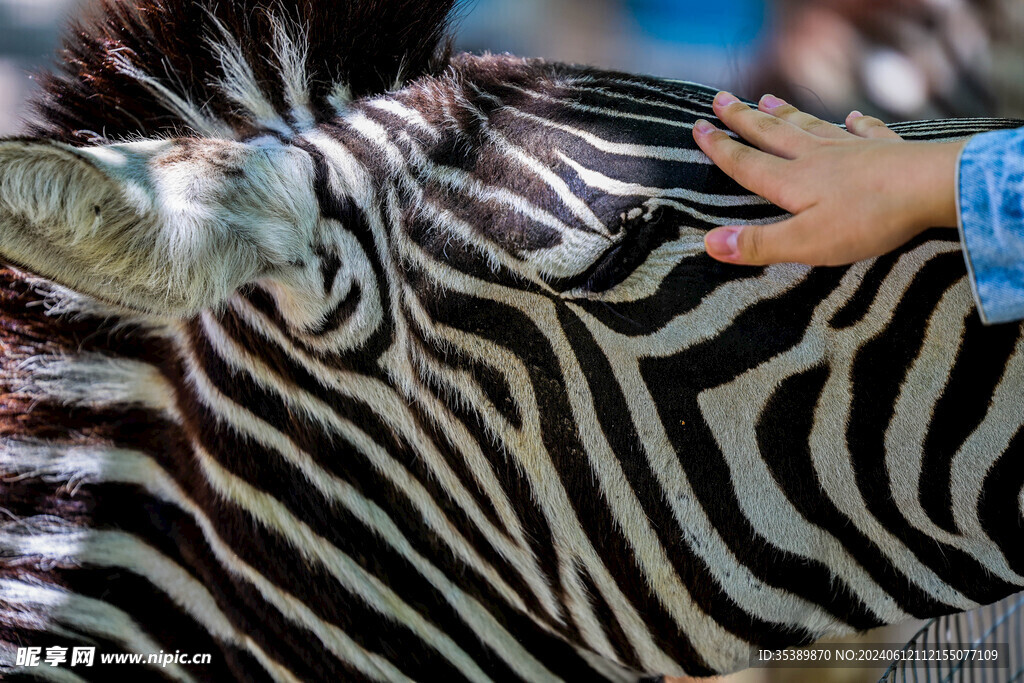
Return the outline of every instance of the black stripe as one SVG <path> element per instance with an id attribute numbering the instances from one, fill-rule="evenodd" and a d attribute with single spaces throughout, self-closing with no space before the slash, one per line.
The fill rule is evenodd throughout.
<path id="1" fill-rule="evenodd" d="M 323 336 L 336 331 L 348 322 L 357 310 L 362 297 L 362 291 L 358 282 L 353 282 L 347 295 L 340 300 L 324 317 L 324 318 L 315 328 L 308 333 L 312 336 Z"/>
<path id="2" fill-rule="evenodd" d="M 493 249 L 501 249 L 514 258 L 519 258 L 530 252 L 554 248 L 564 241 L 559 230 L 538 221 L 499 201 L 480 199 L 467 192 L 457 191 L 442 183 L 424 178 L 421 182 L 422 200 L 462 222 L 479 237 L 489 242 L 488 246 Z M 447 225 L 434 227 L 446 239 L 459 239 Z M 486 261 L 485 256 L 474 249 L 473 254 L 478 261 Z"/>
<path id="3" fill-rule="evenodd" d="M 428 216 L 424 209 L 411 209 L 403 213 L 402 226 L 407 238 L 420 248 L 440 265 L 441 269 L 448 268 L 458 271 L 482 281 L 497 284 L 513 289 L 529 291 L 540 291 L 539 287 L 520 274 L 501 263 L 495 268 L 478 249 L 452 233 L 443 223 Z M 447 194 L 435 191 L 441 209 L 452 208 L 447 206 Z M 519 258 L 516 253 L 508 252 L 513 259 Z"/>
<path id="4" fill-rule="evenodd" d="M 272 296 L 259 286 L 248 286 L 239 290 L 238 294 L 280 331 L 292 343 L 307 353 L 320 359 L 324 364 L 347 369 L 385 381 L 385 373 L 376 360 L 390 347 L 394 340 L 394 327 L 388 322 L 378 327 L 367 340 L 357 347 L 337 352 L 326 353 L 308 345 L 301 335 L 292 330 L 282 317 Z M 387 311 L 390 304 L 389 297 L 384 290 L 379 290 L 383 310 Z M 260 350 L 259 346 L 250 350 Z"/>
<path id="5" fill-rule="evenodd" d="M 575 94 L 527 87 L 525 92 L 501 83 L 486 86 L 486 91 L 502 100 L 504 104 L 552 121 L 587 131 L 610 142 L 649 145 L 665 145 L 668 140 L 673 147 L 689 134 L 688 130 L 672 123 L 611 117 L 607 114 L 568 107 Z M 661 111 L 653 115 L 671 122 L 684 120 L 684 114 L 680 112 L 674 116 Z M 623 102 L 614 108 L 624 112 Z"/>
<path id="6" fill-rule="evenodd" d="M 54 578 L 74 593 L 101 601 L 125 612 L 144 633 L 158 644 L 163 653 L 211 654 L 211 664 L 182 666 L 183 670 L 203 680 L 219 680 L 242 679 L 249 681 L 269 681 L 273 679 L 250 654 L 234 645 L 215 640 L 189 615 L 163 592 L 144 577 L 116 567 L 85 567 L 74 569 L 59 569 L 52 572 Z M 292 671 L 295 676 L 314 675 L 314 671 L 309 669 Z"/>
<path id="7" fill-rule="evenodd" d="M 713 673 L 695 650 L 690 641 L 636 570 L 637 563 L 632 550 L 602 497 L 593 495 L 593 479 L 589 468 L 580 465 L 587 462 L 587 455 L 579 439 L 576 424 L 569 418 L 572 414 L 559 364 L 548 342 L 531 320 L 516 309 L 492 301 L 482 307 L 472 298 L 449 291 L 443 302 L 435 301 L 431 316 L 438 321 L 465 331 L 470 331 L 508 349 L 523 359 L 538 400 L 543 444 L 557 472 L 582 528 L 620 589 L 645 620 L 652 638 L 659 648 L 686 668 L 688 672 L 709 675 Z"/>
<path id="8" fill-rule="evenodd" d="M 702 117 L 706 118 L 709 112 L 714 112 L 705 101 L 681 100 L 672 93 L 670 84 L 662 83 L 656 85 L 662 92 L 657 92 L 624 82 L 614 82 L 610 79 L 605 79 L 604 83 L 592 85 L 588 84 L 565 86 L 558 89 L 558 96 L 589 106 L 627 112 L 640 115 L 690 121 Z"/>
<path id="9" fill-rule="evenodd" d="M 315 635 L 290 622 L 266 601 L 254 587 L 226 571 L 207 544 L 203 532 L 189 515 L 176 506 L 153 498 L 146 492 L 125 484 L 95 484 L 96 524 L 102 528 L 124 528 L 139 534 L 170 558 L 185 568 L 211 592 L 220 608 L 239 631 L 248 635 L 273 659 L 303 680 L 333 671 L 343 676 L 349 667 L 336 659 L 321 646 L 317 648 Z M 125 411 L 118 419 L 109 411 L 74 410 L 67 414 L 64 427 L 71 432 L 86 431 L 94 424 L 114 425 L 113 445 L 148 453 L 212 520 L 224 523 L 216 533 L 235 550 L 248 536 L 238 536 L 235 531 L 251 526 L 250 517 L 231 515 L 218 516 L 219 497 L 210 490 L 187 446 L 180 425 L 166 423 L 144 411 Z M 213 424 L 211 416 L 205 415 L 196 420 Z M 265 556 L 256 560 L 254 566 L 259 567 L 267 561 Z"/>
<path id="10" fill-rule="evenodd" d="M 879 256 L 868 270 L 854 294 L 830 319 L 828 324 L 835 329 L 843 329 L 855 325 L 865 317 L 873 304 L 884 281 L 892 272 L 897 262 L 904 254 L 929 241 L 940 241 L 957 242 L 957 237 L 948 228 L 928 230 L 907 243 L 899 250 Z"/>
<path id="11" fill-rule="evenodd" d="M 542 509 L 538 506 L 536 496 L 522 469 L 510 461 L 508 456 L 495 447 L 483 447 L 482 451 L 520 523 L 531 552 L 537 560 L 541 571 L 548 582 L 556 599 L 564 602 L 566 596 L 555 551 L 553 534 Z M 479 414 L 479 408 L 462 402 L 456 402 L 447 409 L 455 419 L 460 422 L 477 443 L 486 444 L 491 437 L 485 430 L 483 417 Z M 449 396 L 447 389 L 427 382 L 424 387 L 442 404 Z"/>
<path id="12" fill-rule="evenodd" d="M 339 396 L 311 375 L 308 370 L 273 342 L 261 337 L 233 312 L 229 311 L 221 315 L 219 322 L 226 333 L 244 349 L 258 349 L 267 367 L 294 390 L 308 393 L 324 402 L 325 407 L 341 418 L 347 419 L 380 445 L 422 485 L 430 498 L 477 551 L 504 576 L 529 604 L 535 606 L 533 593 L 520 583 L 521 577 L 497 552 L 482 535 L 477 525 L 443 488 L 422 457 L 384 421 L 382 417 L 361 400 Z M 510 538 L 488 497 L 468 468 L 458 449 L 441 438 L 439 429 L 414 405 L 410 407 L 411 413 L 420 418 L 421 428 L 436 437 L 433 442 L 459 480 L 498 530 Z M 280 398 L 265 391 L 246 378 L 241 391 L 226 383 L 221 390 L 243 406 L 248 396 L 257 396 L 265 409 L 253 410 L 255 414 L 276 427 L 283 424 L 289 411 Z M 301 425 L 290 429 L 297 444 L 313 455 L 321 466 L 342 478 L 352 472 L 350 462 L 339 463 L 336 457 L 323 453 L 322 435 Z M 231 373 L 228 367 L 207 347 L 214 364 L 206 368 L 215 375 L 219 372 Z M 397 509 L 409 509 L 412 503 L 401 494 Z M 196 340 L 200 339 L 201 333 L 196 331 Z M 200 344 L 207 344 L 202 335 Z"/>
<path id="13" fill-rule="evenodd" d="M 618 661 L 638 671 L 642 671 L 643 667 L 636 652 L 622 628 L 614 612 L 598 589 L 589 573 L 579 562 L 574 562 L 574 569 L 592 606 L 599 625 L 613 647 Z"/>
<path id="14" fill-rule="evenodd" d="M 878 257 L 865 274 L 859 286 L 849 299 L 828 321 L 828 325 L 835 329 L 842 329 L 854 326 L 862 320 L 868 313 L 884 281 L 891 273 L 894 266 L 902 254 L 899 252 L 891 252 Z"/>
<path id="15" fill-rule="evenodd" d="M 410 677 L 416 677 L 420 671 L 429 670 L 452 680 L 464 680 L 463 675 L 416 632 L 370 608 L 355 590 L 344 588 L 336 577 L 318 562 L 306 560 L 287 540 L 254 521 L 246 511 L 221 498 L 204 482 L 196 486 L 194 494 L 211 501 L 204 506 L 219 535 L 232 541 L 232 548 L 240 558 L 262 574 L 268 581 L 298 599 L 317 617 L 338 627 L 360 647 L 381 656 Z M 414 569 L 398 558 L 374 535 L 336 505 L 327 508 L 320 497 L 309 495 L 308 481 L 286 468 L 274 454 L 262 450 L 255 444 L 228 433 L 221 427 L 220 443 L 236 455 L 226 455 L 222 465 L 261 491 L 276 493 L 282 503 L 336 548 L 393 589 L 428 622 L 440 620 L 439 629 L 447 632 L 449 619 L 430 586 L 425 584 Z M 310 663 L 320 679 L 340 665 L 313 634 L 305 634 L 306 640 L 319 646 Z M 300 631 L 294 624 L 281 620 L 285 630 Z M 217 437 L 197 434 L 198 440 L 203 443 Z M 244 539 L 240 538 L 237 529 L 247 529 Z M 330 677 L 343 679 L 343 673 L 338 671 Z"/>
<path id="16" fill-rule="evenodd" d="M 532 552 L 551 587 L 554 596 L 564 604 L 566 594 L 563 577 L 560 572 L 551 530 L 542 510 L 538 506 L 532 488 L 518 467 L 509 463 L 504 455 L 493 448 L 485 448 L 484 453 L 497 469 L 496 474 L 518 517 Z M 571 614 L 563 614 L 566 624 L 555 622 L 543 615 L 539 618 L 547 623 L 551 629 L 563 636 L 560 640 L 535 629 L 523 627 L 512 631 L 521 643 L 550 670 L 568 681 L 578 680 L 585 681 L 605 679 L 568 643 L 582 643 L 583 637 Z M 474 431 L 473 426 L 481 424 L 481 417 L 472 407 L 459 404 L 450 409 L 453 415 L 467 426 L 482 444 L 487 436 L 481 431 Z"/>
<path id="17" fill-rule="evenodd" d="M 340 256 L 333 250 L 329 251 L 322 247 L 317 247 L 315 252 L 320 261 L 320 269 L 323 282 L 323 291 L 325 296 L 329 296 L 333 289 L 334 283 L 341 268 L 342 264 Z"/>
<path id="18" fill-rule="evenodd" d="M 742 610 L 724 591 L 708 566 L 692 548 L 688 539 L 693 537 L 693 530 L 683 530 L 669 506 L 666 496 L 651 466 L 630 414 L 629 406 L 608 359 L 580 320 L 567 310 L 560 312 L 560 320 L 568 338 L 572 340 L 575 352 L 587 380 L 601 427 L 625 475 L 674 571 L 696 605 L 725 629 L 750 643 L 770 648 L 782 648 L 812 641 L 810 633 L 803 629 L 783 626 Z"/>
<path id="19" fill-rule="evenodd" d="M 513 397 L 511 388 L 501 372 L 485 362 L 458 351 L 446 344 L 439 344 L 431 341 L 411 314 L 407 314 L 407 320 L 417 339 L 420 351 L 444 367 L 465 373 L 485 395 L 492 405 L 509 423 L 516 431 L 523 428 L 523 419 L 518 405 Z M 482 506 L 489 516 L 496 514 L 490 501 L 480 491 Z M 437 388 L 442 396 L 445 388 L 438 382 Z M 456 463 L 458 470 L 465 470 L 465 463 Z M 403 305 L 403 314 L 407 312 Z"/>
<path id="20" fill-rule="evenodd" d="M 661 421 L 698 500 L 714 526 L 736 556 L 761 581 L 790 592 L 821 607 L 838 620 L 861 630 L 879 625 L 877 617 L 844 584 L 837 584 L 827 564 L 783 551 L 756 533 L 743 513 L 732 484 L 729 467 L 702 415 L 696 396 L 703 390 L 729 381 L 797 344 L 804 336 L 813 311 L 838 285 L 845 269 L 821 268 L 811 270 L 806 279 L 785 293 L 750 306 L 721 334 L 672 357 L 640 359 L 641 373 L 652 394 Z"/>
<path id="21" fill-rule="evenodd" d="M 828 367 L 820 366 L 786 378 L 768 401 L 757 423 L 757 439 L 761 454 L 774 479 L 789 501 L 807 521 L 825 530 L 839 541 L 854 559 L 903 611 L 919 617 L 938 614 L 948 607 L 937 601 L 896 568 L 885 554 L 842 513 L 821 486 L 810 449 L 809 437 L 814 424 L 814 414 L 822 391 L 830 373 Z"/>
<path id="22" fill-rule="evenodd" d="M 652 252 L 664 243 L 679 238 L 678 223 L 666 215 L 674 213 L 659 206 L 650 216 L 625 221 L 621 228 L 622 238 L 610 246 L 591 266 L 576 276 L 552 280 L 549 284 L 558 292 L 579 288 L 593 292 L 604 292 L 621 283 L 646 261 Z"/>
<path id="23" fill-rule="evenodd" d="M 480 666 L 501 680 L 512 676 L 505 663 L 483 645 L 451 605 L 416 569 L 346 509 L 311 487 L 304 475 L 281 457 L 239 434 L 215 424 L 197 424 L 195 438 L 208 449 L 216 449 L 222 465 L 262 491 L 270 492 L 296 516 L 332 544 L 396 591 L 411 606 L 420 606 L 425 619 L 436 623 L 440 631 L 452 637 Z M 405 495 L 340 436 L 312 432 L 305 421 L 291 414 L 279 399 L 238 374 L 226 385 L 218 386 L 233 401 L 245 400 L 250 411 L 282 432 L 332 474 L 347 481 L 386 512 L 412 547 L 469 595 L 476 598 L 500 623 L 513 612 L 475 570 L 459 561 L 431 529 Z M 213 381 L 226 370 L 201 338 L 193 340 Z M 399 645 L 409 639 L 398 629 L 382 640 L 400 650 L 413 644 Z M 331 609 L 322 594 L 306 604 L 315 610 L 326 609 L 334 621 L 338 609 Z M 321 576 L 313 585 L 328 586 L 336 581 L 317 566 L 312 569 Z M 286 581 L 284 576 L 273 579 L 298 594 L 294 581 L 300 573 Z M 433 500 L 440 502 L 446 494 L 435 490 Z M 455 526 L 464 532 L 473 526 L 456 522 Z M 510 579 L 515 571 L 507 567 L 501 574 Z M 485 541 L 469 538 L 479 550 Z M 338 622 L 349 632 L 348 620 Z M 419 658 L 430 658 L 429 652 L 422 651 Z M 271 541 L 281 546 L 284 539 Z"/>
<path id="24" fill-rule="evenodd" d="M 895 403 L 909 367 L 921 348 L 927 321 L 941 296 L 963 275 L 963 260 L 958 252 L 936 255 L 921 268 L 896 307 L 889 325 L 883 332 L 864 345 L 856 355 L 852 369 L 853 397 L 846 435 L 858 487 L 868 509 L 884 528 L 901 540 L 919 559 L 943 580 L 975 602 L 987 604 L 1014 591 L 1015 587 L 995 576 L 976 558 L 958 548 L 937 541 L 908 523 L 893 500 L 887 477 L 885 435 L 893 416 Z"/>
<path id="25" fill-rule="evenodd" d="M 658 289 L 648 296 L 638 300 L 611 304 L 598 300 L 580 299 L 573 301 L 596 318 L 603 325 L 620 334 L 635 337 L 646 335 L 663 327 L 675 318 L 691 311 L 704 299 L 721 286 L 745 279 L 755 279 L 762 276 L 765 269 L 761 267 L 737 266 L 723 263 L 703 254 L 682 259 L 666 276 Z"/>
<path id="26" fill-rule="evenodd" d="M 953 534 L 957 533 L 952 512 L 952 469 L 954 456 L 983 420 L 989 408 L 997 386 L 1004 373 L 1022 330 L 1021 325 L 1005 325 L 985 326 L 972 307 L 966 318 L 962 342 L 946 386 L 934 408 L 923 447 L 922 472 L 929 473 L 919 481 L 919 493 L 922 507 L 937 525 Z"/>
<path id="27" fill-rule="evenodd" d="M 997 460 L 985 477 L 978 505 L 978 515 L 985 532 L 1001 549 L 1011 569 L 1018 574 L 1024 574 L 1024 543 L 1020 543 L 1024 535 L 1024 513 L 1021 509 L 1019 498 L 1024 487 L 1024 428 L 1020 428 L 1011 440 L 1006 450 Z"/>
<path id="28" fill-rule="evenodd" d="M 691 108 L 699 112 L 706 112 L 713 115 L 712 103 L 717 90 L 707 86 L 691 83 L 673 83 L 662 79 L 640 75 L 592 69 L 588 70 L 594 79 L 593 85 L 641 98 L 645 98 Z"/>

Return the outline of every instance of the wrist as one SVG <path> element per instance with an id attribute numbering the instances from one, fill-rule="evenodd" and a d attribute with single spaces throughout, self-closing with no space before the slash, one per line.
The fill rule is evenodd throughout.
<path id="1" fill-rule="evenodd" d="M 915 173 L 914 184 L 916 188 L 915 204 L 920 208 L 920 225 L 922 229 L 933 227 L 956 227 L 958 222 L 956 199 L 957 187 L 956 188 L 957 167 L 962 149 L 966 145 L 967 139 L 958 141 L 941 143 L 920 143 L 924 149 L 921 162 Z"/>

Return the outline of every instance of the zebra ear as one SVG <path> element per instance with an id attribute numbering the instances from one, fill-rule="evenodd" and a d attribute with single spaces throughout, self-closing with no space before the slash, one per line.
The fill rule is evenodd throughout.
<path id="1" fill-rule="evenodd" d="M 218 303 L 242 285 L 305 260 L 318 216 L 313 184 L 313 164 L 303 151 L 277 142 L 254 144 L 186 138 L 78 148 L 43 140 L 16 139 L 0 141 L 0 259 L 104 301 L 162 315 L 186 316 Z"/>

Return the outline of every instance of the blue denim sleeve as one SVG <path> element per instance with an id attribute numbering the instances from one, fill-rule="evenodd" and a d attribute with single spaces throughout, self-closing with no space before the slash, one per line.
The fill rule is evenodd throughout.
<path id="1" fill-rule="evenodd" d="M 960 235 L 973 293 L 983 322 L 989 324 L 1013 321 L 1024 318 L 1024 128 L 983 133 L 972 138 L 962 151 L 958 165 L 957 196 Z"/>

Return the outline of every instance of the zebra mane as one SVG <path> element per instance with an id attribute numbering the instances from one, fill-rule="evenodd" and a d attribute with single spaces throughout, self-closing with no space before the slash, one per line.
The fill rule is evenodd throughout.
<path id="1" fill-rule="evenodd" d="M 106 140 L 192 132 L 223 137 L 243 137 L 257 130 L 299 125 L 335 115 L 350 99 L 386 91 L 406 81 L 445 69 L 451 56 L 450 22 L 457 0 L 271 0 L 235 0 L 228 2 L 181 0 L 100 0 L 66 32 L 58 66 L 37 76 L 42 87 L 31 103 L 35 116 L 28 133 L 76 144 Z"/>

